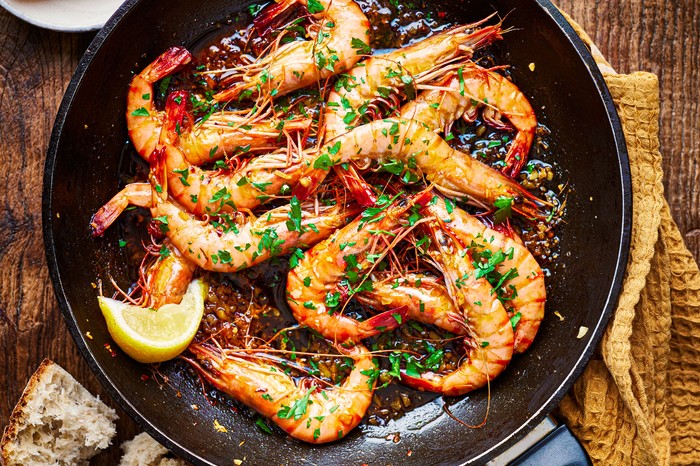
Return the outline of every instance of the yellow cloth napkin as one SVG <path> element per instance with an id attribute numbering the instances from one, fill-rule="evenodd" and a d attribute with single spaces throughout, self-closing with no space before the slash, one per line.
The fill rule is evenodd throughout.
<path id="1" fill-rule="evenodd" d="M 618 305 L 596 354 L 569 394 L 563 399 L 556 414 L 564 419 L 583 444 L 596 465 L 633 465 L 700 464 L 700 274 L 694 258 L 686 248 L 663 195 L 661 155 L 658 142 L 659 96 L 658 78 L 651 73 L 616 74 L 583 30 L 565 14 L 574 28 L 591 50 L 602 71 L 619 114 L 628 147 L 632 178 L 633 204 L 633 223 L 630 256 Z"/>

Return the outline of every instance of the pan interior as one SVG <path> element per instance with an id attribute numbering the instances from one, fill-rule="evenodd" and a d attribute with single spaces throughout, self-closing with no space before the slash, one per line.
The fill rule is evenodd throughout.
<path id="1" fill-rule="evenodd" d="M 132 1 L 122 8 L 119 21 L 112 20 L 98 36 L 73 79 L 57 121 L 47 163 L 44 198 L 44 224 L 48 258 L 57 295 L 74 338 L 98 377 L 120 404 L 150 432 L 178 454 L 198 464 L 230 464 L 232 460 L 246 458 L 249 463 L 334 464 L 390 463 L 395 464 L 454 464 L 484 461 L 524 434 L 555 405 L 582 369 L 600 335 L 616 298 L 627 246 L 629 225 L 629 193 L 627 161 L 613 109 L 599 75 L 591 76 L 592 60 L 583 58 L 555 20 L 553 7 L 533 0 L 518 2 L 517 7 L 505 0 L 490 2 L 459 0 L 441 2 L 448 11 L 458 12 L 464 23 L 479 19 L 494 11 L 508 15 L 506 23 L 517 28 L 493 48 L 503 63 L 510 64 L 517 83 L 534 104 L 539 118 L 552 129 L 561 167 L 571 175 L 568 223 L 562 228 L 562 264 L 552 278 L 546 316 L 535 344 L 524 356 L 516 356 L 504 374 L 491 384 L 490 404 L 486 389 L 449 402 L 455 415 L 469 424 L 480 424 L 488 408 L 488 423 L 478 430 L 462 427 L 443 414 L 441 398 L 388 427 L 357 429 L 341 442 L 315 447 L 260 431 L 250 418 L 233 413 L 224 404 L 210 405 L 203 395 L 199 382 L 174 370 L 172 364 L 163 364 L 159 370 L 170 377 L 164 388 L 155 378 L 141 379 L 149 370 L 117 351 L 115 358 L 102 346 L 110 340 L 96 303 L 95 279 L 125 281 L 125 259 L 113 230 L 101 240 L 92 240 L 88 228 L 91 215 L 119 189 L 118 169 L 127 134 L 124 120 L 125 96 L 132 74 L 172 44 L 189 45 L 224 24 L 249 3 L 227 0 L 212 0 L 203 3 L 180 0 Z M 215 420 L 228 429 L 226 434 L 214 430 Z M 581 326 L 589 329 L 584 337 L 577 339 Z M 400 431 L 399 443 L 386 439 Z M 557 310 L 565 320 L 553 316 Z"/>

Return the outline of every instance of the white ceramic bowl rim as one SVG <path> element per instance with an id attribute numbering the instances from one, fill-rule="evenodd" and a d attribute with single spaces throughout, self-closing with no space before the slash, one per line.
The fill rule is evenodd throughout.
<path id="1" fill-rule="evenodd" d="M 15 16 L 29 23 L 42 28 L 66 32 L 80 32 L 100 29 L 123 2 L 122 0 L 0 0 L 0 5 Z"/>

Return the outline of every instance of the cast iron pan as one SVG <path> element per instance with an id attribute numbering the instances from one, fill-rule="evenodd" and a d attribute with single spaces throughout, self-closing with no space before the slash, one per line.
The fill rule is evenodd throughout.
<path id="1" fill-rule="evenodd" d="M 511 63 L 515 80 L 535 105 L 538 118 L 553 130 L 554 149 L 572 184 L 567 222 L 561 231 L 562 263 L 552 278 L 546 316 L 536 342 L 525 355 L 515 357 L 506 371 L 492 384 L 490 412 L 484 428 L 466 429 L 441 413 L 442 399 L 436 400 L 387 428 L 356 429 L 339 443 L 312 447 L 286 437 L 263 433 L 250 419 L 220 404 L 213 406 L 206 402 L 198 382 L 173 372 L 169 386 L 162 387 L 152 378 L 140 379 L 149 369 L 129 359 L 114 346 L 116 358 L 102 346 L 110 341 L 91 283 L 110 274 L 121 284 L 127 283 L 124 252 L 117 247 L 118 229 L 111 229 L 103 240 L 91 239 L 88 228 L 91 215 L 120 188 L 117 174 L 127 135 L 124 118 L 126 93 L 133 71 L 141 69 L 170 45 L 192 45 L 197 39 L 223 25 L 250 2 L 227 0 L 196 2 L 188 0 L 128 0 L 98 34 L 81 61 L 67 91 L 55 124 L 46 163 L 43 197 L 43 224 L 46 252 L 55 291 L 71 333 L 90 366 L 111 395 L 142 427 L 175 453 L 194 463 L 230 465 L 234 459 L 246 459 L 245 464 L 481 464 L 513 444 L 552 410 L 581 373 L 600 338 L 617 299 L 628 253 L 631 215 L 631 199 L 629 166 L 622 132 L 611 98 L 588 51 L 556 9 L 546 0 L 443 1 L 445 8 L 467 23 L 493 12 L 508 13 L 507 25 L 518 28 L 493 48 L 501 63 Z M 486 410 L 487 390 L 480 390 L 457 401 L 451 408 L 458 417 L 471 424 L 480 423 Z M 228 433 L 214 432 L 214 418 L 227 427 Z M 398 444 L 385 439 L 388 434 L 401 432 Z M 576 338 L 581 325 L 589 329 L 584 338 Z M 566 318 L 563 322 L 552 314 L 556 310 Z M 168 375 L 171 364 L 161 368 Z M 534 61 L 536 72 L 527 68 Z"/>

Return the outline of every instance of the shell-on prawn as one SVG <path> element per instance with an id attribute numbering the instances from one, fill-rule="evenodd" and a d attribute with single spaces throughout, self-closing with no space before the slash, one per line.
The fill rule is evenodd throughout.
<path id="1" fill-rule="evenodd" d="M 329 95 L 324 115 L 325 123 L 325 133 L 324 140 L 327 142 L 355 127 L 365 113 L 374 114 L 378 103 L 398 105 L 396 94 L 397 89 L 410 88 L 410 93 L 415 93 L 418 84 L 433 79 L 436 70 L 456 59 L 470 59 L 476 49 L 484 47 L 502 38 L 501 23 L 494 25 L 477 28 L 494 16 L 492 15 L 476 23 L 459 26 L 424 39 L 412 45 L 384 54 L 367 57 L 343 75 Z M 336 173 L 350 191 L 354 193 L 361 205 L 370 206 L 377 199 L 351 163 L 344 167 L 334 167 Z"/>
<path id="2" fill-rule="evenodd" d="M 446 229 L 467 248 L 479 275 L 488 276 L 495 273 L 493 280 L 499 288 L 494 290 L 494 294 L 512 311 L 514 326 L 514 350 L 518 353 L 524 352 L 534 340 L 544 315 L 546 296 L 544 273 L 534 257 L 520 241 L 490 228 L 458 207 L 447 208 L 443 199 L 439 198 L 436 202 L 429 204 L 424 210 L 426 214 L 440 219 Z"/>
<path id="3" fill-rule="evenodd" d="M 508 198 L 511 202 L 513 211 L 529 219 L 546 217 L 549 204 L 537 198 L 507 176 L 470 156 L 453 148 L 427 125 L 418 121 L 394 118 L 370 122 L 342 135 L 325 145 L 293 191 L 301 199 L 308 197 L 323 180 L 332 166 L 359 160 L 377 160 L 381 162 L 398 160 L 406 164 L 414 164 L 437 189 L 447 196 L 462 199 L 489 209 L 501 198 Z"/>
<path id="4" fill-rule="evenodd" d="M 271 210 L 255 220 L 249 220 L 239 225 L 228 214 L 221 214 L 221 222 L 201 221 L 183 207 L 168 198 L 162 160 L 158 161 L 164 151 L 154 151 L 155 160 L 151 172 L 151 185 L 156 187 L 152 192 L 151 215 L 159 224 L 161 230 L 182 253 L 185 257 L 203 269 L 218 272 L 235 272 L 288 252 L 298 246 L 309 246 L 327 237 L 344 224 L 348 211 L 341 205 L 316 207 L 313 202 L 300 205 L 298 215 L 299 226 L 291 230 L 287 222 L 293 215 L 294 205 L 286 205 Z"/>
<path id="5" fill-rule="evenodd" d="M 319 0 L 312 3 L 305 0 L 281 0 L 281 4 L 298 3 L 306 5 L 310 15 L 318 21 L 318 29 L 312 33 L 312 40 L 291 42 L 283 45 L 244 69 L 242 80 L 213 96 L 220 101 L 230 101 L 243 95 L 255 98 L 262 96 L 280 96 L 315 83 L 328 77 L 350 69 L 361 57 L 353 46 L 358 40 L 365 44 L 369 43 L 369 21 L 357 4 L 352 0 Z"/>
<path id="6" fill-rule="evenodd" d="M 235 350 L 221 350 L 210 345 L 193 343 L 188 349 L 198 360 L 185 358 L 201 376 L 218 389 L 232 396 L 271 420 L 292 437 L 313 444 L 328 443 L 342 438 L 358 425 L 370 405 L 376 381 L 369 377 L 376 369 L 370 352 L 363 345 L 357 345 L 345 352 L 354 361 L 353 369 L 340 386 L 320 387 L 315 380 L 305 379 L 298 383 L 280 367 Z"/>
<path id="7" fill-rule="evenodd" d="M 492 292 L 492 287 L 484 277 L 477 278 L 476 268 L 472 265 L 470 251 L 447 229 L 438 217 L 432 221 L 422 224 L 421 228 L 432 238 L 430 252 L 442 268 L 450 295 L 466 317 L 470 332 L 465 339 L 466 356 L 458 368 L 449 374 L 439 374 L 428 370 L 417 377 L 402 373 L 402 381 L 417 388 L 441 393 L 450 396 L 458 396 L 482 387 L 502 372 L 510 361 L 513 353 L 514 336 L 510 318 L 502 304 Z"/>
<path id="8" fill-rule="evenodd" d="M 472 24 L 459 26 L 426 38 L 411 45 L 385 54 L 368 57 L 344 75 L 342 80 L 329 95 L 325 113 L 326 129 L 326 142 L 356 126 L 364 111 L 377 102 L 388 102 L 389 95 L 393 90 L 402 89 L 408 84 L 415 87 L 420 83 L 432 78 L 435 70 L 458 58 L 470 59 L 475 51 L 501 39 L 501 23 L 478 28 L 490 19 L 494 15 Z"/>
<path id="9" fill-rule="evenodd" d="M 179 145 L 182 135 L 181 129 L 186 121 L 191 120 L 191 116 L 187 110 L 187 92 L 177 91 L 169 95 L 167 101 L 161 139 L 167 173 L 168 189 L 173 198 L 190 212 L 200 216 L 234 212 L 240 209 L 253 209 L 285 190 L 289 193 L 300 177 L 305 166 L 304 162 L 311 159 L 309 151 L 291 154 L 282 150 L 245 160 L 237 170 L 206 170 L 190 163 Z"/>
<path id="10" fill-rule="evenodd" d="M 528 100 L 515 84 L 494 71 L 482 68 L 472 62 L 461 67 L 455 72 L 450 72 L 443 82 L 435 85 L 434 89 L 421 92 L 416 99 L 405 104 L 401 109 L 401 118 L 416 120 L 427 125 L 430 129 L 448 134 L 454 121 L 460 118 L 470 121 L 476 119 L 478 108 L 483 108 L 484 121 L 498 129 L 508 129 L 512 126 L 517 132 L 505 157 L 505 165 L 501 171 L 514 178 L 526 162 L 534 136 L 537 124 L 534 111 Z M 510 125 L 500 120 L 500 116 L 506 117 Z"/>

